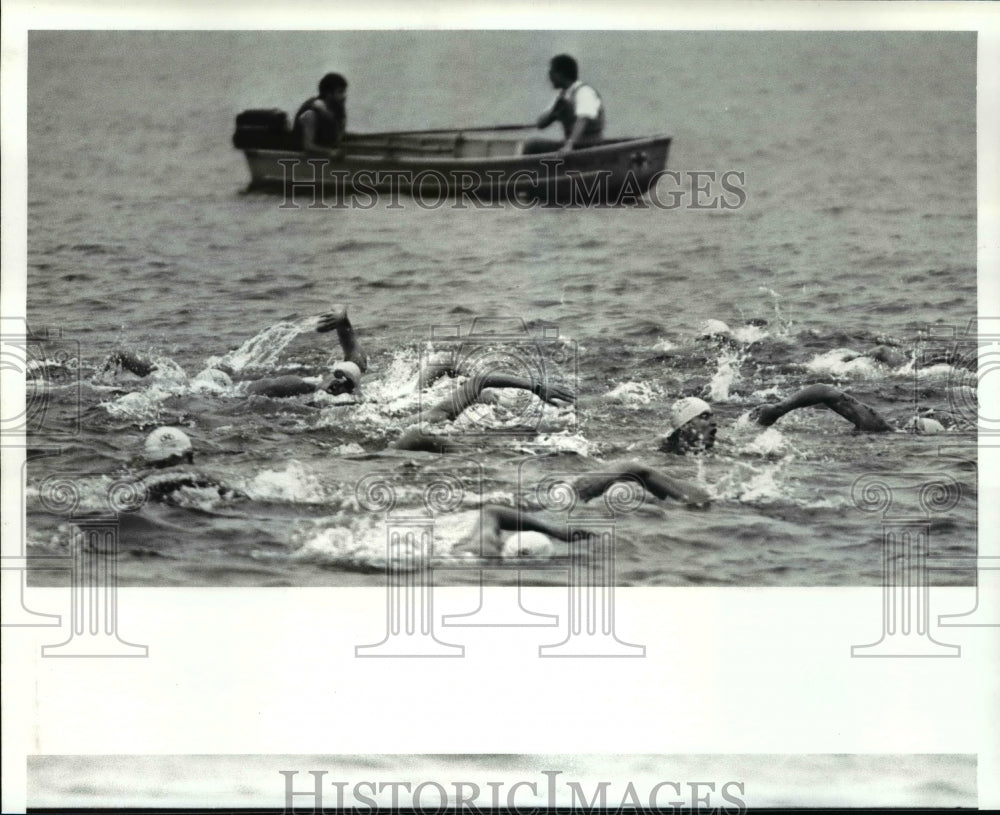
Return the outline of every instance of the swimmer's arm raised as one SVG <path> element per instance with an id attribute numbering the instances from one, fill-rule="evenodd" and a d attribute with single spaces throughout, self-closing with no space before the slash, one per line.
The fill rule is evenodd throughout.
<path id="1" fill-rule="evenodd" d="M 316 331 L 320 333 L 324 333 L 335 330 L 344 356 L 344 360 L 355 363 L 363 373 L 367 370 L 367 356 L 361 347 L 347 313 L 346 306 L 336 305 L 328 312 L 319 316 Z"/>
<path id="2" fill-rule="evenodd" d="M 585 502 L 602 494 L 615 483 L 630 480 L 638 480 L 646 490 L 659 499 L 671 498 L 690 506 L 706 506 L 711 499 L 707 492 L 696 486 L 642 464 L 631 463 L 617 467 L 611 472 L 582 477 L 574 485 L 579 496 Z"/>
<path id="3" fill-rule="evenodd" d="M 828 385 L 819 384 L 806 387 L 777 404 L 760 406 L 752 411 L 751 418 L 763 426 L 769 426 L 775 423 L 780 417 L 797 408 L 819 405 L 824 405 L 854 424 L 857 429 L 870 432 L 890 432 L 894 428 L 879 414 L 872 408 L 840 390 Z"/>

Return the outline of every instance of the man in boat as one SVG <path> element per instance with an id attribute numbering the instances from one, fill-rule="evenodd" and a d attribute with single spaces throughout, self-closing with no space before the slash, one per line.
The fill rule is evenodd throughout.
<path id="1" fill-rule="evenodd" d="M 825 406 L 854 424 L 856 431 L 877 433 L 892 432 L 898 430 L 874 409 L 848 394 L 830 385 L 816 384 L 804 388 L 780 402 L 755 407 L 750 413 L 750 419 L 760 425 L 767 427 L 792 410 L 812 406 Z M 581 499 L 585 501 L 602 494 L 612 485 L 624 479 L 638 480 L 651 494 L 660 499 L 672 498 L 690 506 L 706 506 L 710 499 L 705 490 L 642 464 L 628 463 L 617 467 L 610 472 L 582 479 L 575 485 Z M 687 453 L 696 454 L 710 450 L 715 444 L 717 425 L 710 405 L 698 397 L 682 397 L 672 405 L 669 415 L 669 433 L 662 440 L 658 449 L 662 452 L 683 455 Z M 927 417 L 914 417 L 903 429 L 908 432 L 925 433 L 940 433 L 946 429 L 937 421 Z"/>
<path id="2" fill-rule="evenodd" d="M 560 142 L 543 139 L 532 139 L 525 144 L 524 153 L 565 152 L 601 141 L 604 125 L 604 107 L 599 95 L 593 88 L 579 80 L 578 65 L 574 58 L 561 53 L 550 60 L 549 79 L 558 92 L 550 108 L 539 117 L 536 124 L 539 129 L 543 129 L 556 122 L 561 124 L 565 138 Z"/>
<path id="3" fill-rule="evenodd" d="M 293 133 L 302 150 L 309 152 L 326 152 L 338 148 L 345 134 L 347 117 L 346 113 L 347 81 L 340 73 L 328 73 L 319 82 L 318 95 L 306 100 L 300 107 L 295 116 L 293 123 Z"/>

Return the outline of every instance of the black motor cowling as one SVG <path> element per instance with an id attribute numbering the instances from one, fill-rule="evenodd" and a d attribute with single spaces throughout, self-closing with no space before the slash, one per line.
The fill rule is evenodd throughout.
<path id="1" fill-rule="evenodd" d="M 297 149 L 289 123 L 287 113 L 279 109 L 251 109 L 239 113 L 236 118 L 236 127 L 232 140 L 234 146 L 238 149 Z"/>

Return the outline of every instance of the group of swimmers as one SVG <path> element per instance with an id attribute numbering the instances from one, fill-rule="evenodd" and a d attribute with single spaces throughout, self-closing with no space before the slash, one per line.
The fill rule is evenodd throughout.
<path id="1" fill-rule="evenodd" d="M 246 394 L 277 399 L 319 393 L 336 397 L 332 404 L 354 403 L 361 398 L 362 379 L 367 370 L 367 359 L 344 306 L 337 306 L 317 319 L 317 332 L 336 332 L 344 359 L 333 364 L 327 376 L 310 380 L 294 375 L 240 382 Z M 148 434 L 143 445 L 142 459 L 153 470 L 144 476 L 148 496 L 169 501 L 173 493 L 187 486 L 213 489 L 226 498 L 246 498 L 244 494 L 192 469 L 195 449 L 188 435 L 178 427 L 160 427 Z M 426 423 L 452 422 L 471 406 L 494 398 L 493 389 L 515 388 L 525 390 L 552 405 L 567 405 L 576 401 L 574 392 L 562 385 L 498 371 L 469 375 L 451 396 L 434 405 L 422 417 Z M 810 406 L 824 406 L 851 422 L 858 431 L 881 433 L 897 429 L 873 408 L 833 386 L 815 383 L 778 402 L 757 406 L 748 417 L 761 426 L 771 426 L 790 411 Z M 711 500 L 705 489 L 642 463 L 631 462 L 605 467 L 599 476 L 582 476 L 574 486 L 584 502 L 602 494 L 616 482 L 627 479 L 640 484 L 657 499 L 672 499 L 690 507 L 705 507 Z M 699 397 L 685 396 L 674 401 L 667 415 L 667 434 L 659 441 L 659 452 L 682 455 L 703 453 L 714 448 L 719 428 L 711 405 Z M 502 550 L 502 530 L 535 531 L 561 539 L 565 531 L 532 514 L 490 505 L 483 508 L 489 527 L 495 534 L 495 554 Z M 470 452 L 474 448 L 450 438 L 426 433 L 413 426 L 391 445 L 394 449 L 438 453 Z M 120 351 L 110 358 L 106 366 L 126 370 L 141 377 L 156 371 L 156 363 Z M 449 364 L 434 360 L 419 373 L 418 387 L 426 387 L 443 375 L 459 376 L 470 372 L 453 369 Z M 205 370 L 194 379 L 232 385 L 236 372 L 223 366 Z M 913 419 L 905 429 L 918 432 L 939 432 L 945 428 L 931 418 Z"/>

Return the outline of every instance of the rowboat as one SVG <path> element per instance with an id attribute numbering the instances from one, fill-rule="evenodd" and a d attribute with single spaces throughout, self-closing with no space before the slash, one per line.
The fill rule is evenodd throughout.
<path id="1" fill-rule="evenodd" d="M 410 196 L 423 206 L 490 205 L 505 201 L 558 205 L 624 205 L 637 203 L 664 172 L 671 139 L 666 136 L 608 139 L 565 153 L 524 153 L 526 139 L 503 131 L 527 129 L 523 126 L 346 134 L 339 150 L 329 154 L 303 152 L 296 144 L 284 110 L 249 110 L 238 115 L 232 144 L 246 156 L 251 178 L 247 190 L 282 193 L 286 205 L 340 208 L 351 206 L 371 207 L 387 195 L 395 205 L 400 196 Z"/>

